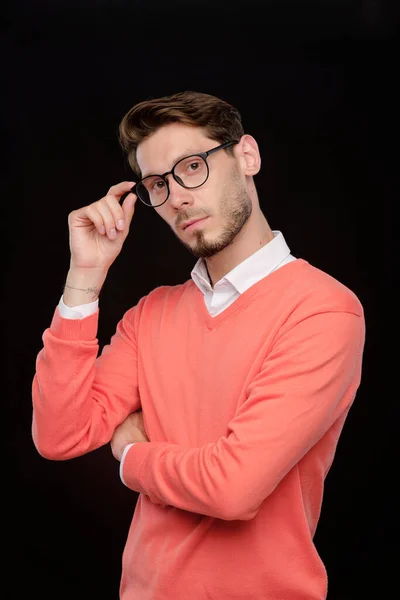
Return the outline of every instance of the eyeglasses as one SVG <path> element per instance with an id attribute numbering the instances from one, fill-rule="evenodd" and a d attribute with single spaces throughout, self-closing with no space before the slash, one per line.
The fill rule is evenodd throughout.
<path id="1" fill-rule="evenodd" d="M 207 162 L 208 156 L 220 150 L 231 146 L 239 142 L 236 140 L 232 140 L 216 147 L 208 151 L 190 155 L 181 159 L 175 164 L 171 170 L 161 175 L 149 175 L 137 182 L 132 190 L 143 203 L 154 208 L 160 206 L 166 202 L 170 194 L 170 190 L 167 178 L 167 175 L 171 174 L 176 182 L 183 187 L 189 189 L 197 188 L 203 185 L 207 180 L 209 176 L 209 166 Z"/>

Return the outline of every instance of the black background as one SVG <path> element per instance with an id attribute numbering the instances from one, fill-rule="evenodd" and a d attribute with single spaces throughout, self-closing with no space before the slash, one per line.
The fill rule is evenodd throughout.
<path id="1" fill-rule="evenodd" d="M 111 185 L 132 177 L 117 141 L 117 126 L 127 110 L 138 101 L 187 89 L 218 95 L 240 108 L 246 132 L 257 138 L 262 156 L 262 169 L 255 179 L 262 209 L 271 227 L 282 231 L 292 252 L 339 279 L 356 293 L 364 306 L 367 330 L 362 383 L 339 442 L 335 461 L 327 479 L 324 504 L 315 542 L 329 572 L 329 600 L 353 600 L 396 596 L 398 436 L 396 304 L 395 219 L 393 198 L 398 201 L 398 134 L 396 128 L 398 108 L 397 5 L 378 1 L 252 2 L 237 3 L 200 1 L 160 3 L 99 0 L 10 3 L 2 21 L 1 47 L 3 60 L 2 122 L 5 142 L 1 234 L 6 250 L 3 254 L 2 317 L 5 334 L 3 412 L 6 435 L 3 474 L 3 547 L 6 558 L 3 581 L 7 599 L 117 599 L 122 551 L 137 496 L 122 485 L 109 446 L 68 462 L 49 462 L 38 455 L 31 440 L 31 386 L 43 331 L 49 326 L 69 265 L 67 213 L 102 197 Z M 99 345 L 107 343 L 124 311 L 157 285 L 185 282 L 196 259 L 188 253 L 156 214 L 140 204 L 123 250 L 111 269 L 100 298 Z"/>

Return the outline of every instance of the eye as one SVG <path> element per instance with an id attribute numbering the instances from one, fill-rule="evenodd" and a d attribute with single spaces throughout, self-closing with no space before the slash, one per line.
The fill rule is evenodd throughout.
<path id="1" fill-rule="evenodd" d="M 191 170 L 192 172 L 198 170 L 200 168 L 200 164 L 199 161 L 194 161 L 190 163 L 189 163 L 187 168 L 188 168 L 189 173 Z"/>
<path id="2" fill-rule="evenodd" d="M 165 186 L 165 182 L 163 180 L 159 179 L 154 183 L 153 188 L 156 191 L 162 190 Z"/>

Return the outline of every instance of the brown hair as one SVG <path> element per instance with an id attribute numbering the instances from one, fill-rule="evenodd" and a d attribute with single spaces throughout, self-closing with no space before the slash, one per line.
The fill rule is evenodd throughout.
<path id="1" fill-rule="evenodd" d="M 191 91 L 185 91 L 168 96 L 142 101 L 131 108 L 124 116 L 119 126 L 119 140 L 120 144 L 127 155 L 128 162 L 133 171 L 141 178 L 141 174 L 136 157 L 136 151 L 139 144 L 141 142 L 164 125 L 176 122 L 191 126 L 195 126 L 203 128 L 208 137 L 222 144 L 233 139 L 240 140 L 244 132 L 239 111 L 224 100 L 208 94 Z M 229 147 L 226 151 L 232 153 L 233 149 Z"/>

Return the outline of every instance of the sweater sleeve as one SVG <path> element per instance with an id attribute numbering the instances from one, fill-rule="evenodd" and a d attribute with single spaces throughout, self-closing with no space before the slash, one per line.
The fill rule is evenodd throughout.
<path id="1" fill-rule="evenodd" d="M 134 325 L 135 306 L 127 311 L 119 322 L 109 344 L 104 346 L 102 353 L 98 356 L 99 345 L 96 337 L 99 311 L 81 319 L 64 319 L 57 306 L 50 326 L 42 335 L 43 345 L 36 359 L 36 368 L 32 385 L 33 416 L 32 421 L 32 436 L 36 448 L 43 457 L 55 460 L 65 460 L 85 454 L 109 442 L 116 427 L 131 413 L 141 408 L 137 378 L 137 352 Z"/>
<path id="2" fill-rule="evenodd" d="M 261 504 L 295 465 L 322 437 L 335 422 L 350 408 L 361 380 L 362 357 L 365 337 L 365 325 L 363 316 L 347 312 L 325 312 L 309 316 L 290 328 L 276 340 L 257 375 L 248 387 L 246 397 L 228 426 L 226 435 L 202 447 L 182 450 L 177 444 L 139 442 L 127 452 L 123 467 L 123 481 L 132 490 L 146 494 L 153 502 L 171 505 L 181 509 L 227 520 L 248 520 L 256 515 Z"/>

